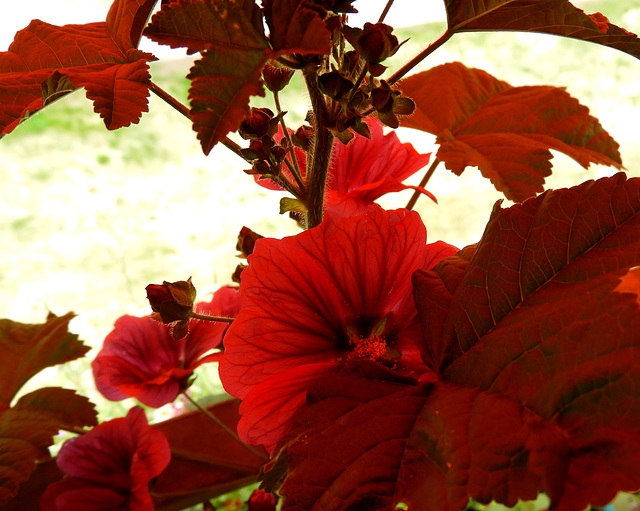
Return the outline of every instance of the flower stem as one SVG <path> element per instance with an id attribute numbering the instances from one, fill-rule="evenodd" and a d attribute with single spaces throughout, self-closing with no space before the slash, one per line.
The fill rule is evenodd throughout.
<path id="1" fill-rule="evenodd" d="M 378 23 L 382 23 L 386 17 L 394 1 L 395 0 L 388 0 L 386 5 L 378 20 Z"/>
<path id="2" fill-rule="evenodd" d="M 424 177 L 422 179 L 418 186 L 424 188 L 434 173 L 437 167 L 440 162 L 440 160 L 436 157 L 433 161 Z M 421 194 L 417 189 L 412 196 L 407 204 L 406 209 L 412 210 L 415 205 L 417 201 Z"/>
<path id="3" fill-rule="evenodd" d="M 398 81 L 423 60 L 441 46 L 453 36 L 454 32 L 447 30 L 441 37 L 432 43 L 424 50 L 411 60 L 394 73 L 387 81 L 389 85 L 392 85 Z"/>
<path id="4" fill-rule="evenodd" d="M 234 320 L 234 318 L 216 316 L 212 316 L 196 313 L 198 312 L 192 311 L 191 316 L 192 318 L 209 321 L 220 322 L 232 323 Z"/>
<path id="5" fill-rule="evenodd" d="M 301 173 L 295 153 L 293 144 L 283 116 L 280 118 L 280 122 L 284 136 L 289 146 L 289 152 L 291 161 L 293 168 L 290 166 L 285 157 L 285 161 L 299 188 L 301 193 L 304 194 L 305 187 L 301 177 Z M 273 92 L 277 113 L 281 115 L 282 111 L 278 91 Z"/>
<path id="6" fill-rule="evenodd" d="M 265 461 L 268 459 L 265 456 L 257 450 L 241 441 L 234 431 L 232 430 L 225 424 L 208 410 L 202 406 L 188 394 L 185 392 L 182 393 L 190 403 L 208 418 L 211 420 L 222 429 L 236 441 L 246 449 L 256 456 Z"/>
<path id="7" fill-rule="evenodd" d="M 315 124 L 315 135 L 311 152 L 307 162 L 307 183 L 308 187 L 307 204 L 307 229 L 317 226 L 322 222 L 324 206 L 324 196 L 329 164 L 334 137 L 327 128 L 329 124 L 329 115 L 323 95 L 318 86 L 316 73 L 314 68 L 311 72 L 306 69 L 303 73 L 313 108 Z"/>
<path id="8" fill-rule="evenodd" d="M 190 112 L 188 107 L 179 101 L 152 81 L 150 81 L 150 90 L 168 104 L 188 119 L 190 119 Z M 241 148 L 238 144 L 227 137 L 220 142 L 225 146 L 245 161 L 250 163 L 250 161 L 242 155 Z"/>

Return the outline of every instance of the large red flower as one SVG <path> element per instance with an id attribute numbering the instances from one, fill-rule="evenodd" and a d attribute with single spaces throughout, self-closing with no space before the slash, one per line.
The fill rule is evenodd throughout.
<path id="1" fill-rule="evenodd" d="M 141 408 L 137 407 L 130 410 L 126 417 L 102 423 L 85 435 L 71 439 L 64 443 L 57 457 L 57 465 L 66 475 L 62 480 L 49 486 L 40 502 L 42 511 L 152 511 L 154 507 L 149 491 L 149 482 L 165 469 L 170 460 L 170 447 L 164 434 L 150 427 Z"/>
<path id="2" fill-rule="evenodd" d="M 219 360 L 222 352 L 218 350 L 212 353 L 219 346 L 228 327 L 228 323 L 214 322 L 190 318 L 189 323 L 189 333 L 178 341 L 172 337 L 168 326 L 148 317 L 121 316 L 116 322 L 114 329 L 106 338 L 102 348 L 91 364 L 97 389 L 109 400 L 116 401 L 134 397 L 143 404 L 156 408 L 171 402 L 187 387 L 193 371 L 202 364 Z M 231 287 L 223 287 L 216 292 L 209 303 L 202 302 L 196 305 L 196 311 L 202 314 L 231 317 L 235 317 L 239 310 L 239 302 L 237 290 Z"/>
<path id="3" fill-rule="evenodd" d="M 442 242 L 426 245 L 426 230 L 418 214 L 407 210 L 386 211 L 372 204 L 363 215 L 345 217 L 329 212 L 320 226 L 281 240 L 264 238 L 257 241 L 247 269 L 243 272 L 240 292 L 242 308 L 225 339 L 226 352 L 220 363 L 220 376 L 228 393 L 243 399 L 239 432 L 242 440 L 272 449 L 289 428 L 291 419 L 304 403 L 307 388 L 313 381 L 334 371 L 341 364 L 352 359 L 372 359 L 413 378 L 429 378 L 430 373 L 419 357 L 417 344 L 422 341 L 412 294 L 411 275 L 418 268 L 430 268 L 443 258 L 458 250 Z"/>
<path id="4" fill-rule="evenodd" d="M 373 117 L 366 120 L 371 133 L 371 140 L 358 134 L 346 145 L 336 142 L 334 146 L 325 200 L 325 207 L 344 214 L 352 214 L 363 211 L 370 204 L 385 194 L 408 189 L 418 190 L 435 201 L 435 197 L 423 188 L 401 183 L 429 163 L 430 154 L 419 154 L 410 143 L 401 143 L 394 131 L 384 135 L 382 125 L 377 118 Z M 306 169 L 306 158 L 303 151 L 296 148 L 296 156 L 304 177 Z M 260 179 L 256 176 L 258 184 L 269 189 L 280 190 L 281 188 L 269 179 Z M 296 183 L 284 166 L 282 177 Z"/>

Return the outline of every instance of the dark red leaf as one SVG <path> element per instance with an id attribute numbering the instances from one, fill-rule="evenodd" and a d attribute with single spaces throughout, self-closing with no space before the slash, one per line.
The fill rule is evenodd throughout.
<path id="1" fill-rule="evenodd" d="M 146 36 L 159 43 L 168 45 L 174 48 L 185 47 L 189 53 L 212 49 L 223 52 L 228 48 L 262 50 L 269 47 L 264 32 L 260 10 L 254 0 L 175 0 L 163 5 L 161 11 L 153 16 L 151 22 L 144 32 Z"/>
<path id="2" fill-rule="evenodd" d="M 283 510 L 321 508 L 335 510 L 392 508 L 400 502 L 425 511 L 457 511 L 465 506 L 470 496 L 484 504 L 495 500 L 510 507 L 545 490 L 555 511 L 580 511 L 591 505 L 602 508 L 620 491 L 636 491 L 640 484 L 637 462 L 640 457 L 640 289 L 640 180 L 619 175 L 567 189 L 552 191 L 503 211 L 497 206 L 480 243 L 414 276 L 415 296 L 425 330 L 423 355 L 441 376 L 432 386 L 398 380 L 396 373 L 385 374 L 353 365 L 314 383 L 295 425 L 275 452 L 273 461 L 265 467 L 267 488 L 277 486 L 282 477 Z"/>
<path id="3" fill-rule="evenodd" d="M 446 167 L 459 176 L 467 166 L 476 166 L 508 199 L 520 202 L 543 191 L 544 178 L 551 174 L 551 148 L 563 152 L 586 168 L 592 163 L 622 167 L 617 143 L 602 127 L 596 118 L 589 115 L 589 110 L 561 88 L 548 86 L 513 87 L 480 70 L 467 68 L 459 63 L 449 63 L 409 77 L 401 82 L 403 93 L 411 97 L 416 104 L 416 114 L 401 120 L 402 126 L 423 130 L 436 135 L 439 146 L 437 157 L 444 162 Z"/>
<path id="4" fill-rule="evenodd" d="M 17 392 L 27 380 L 45 368 L 70 361 L 82 357 L 90 348 L 78 340 L 78 336 L 68 332 L 68 323 L 74 316 L 72 312 L 60 317 L 50 314 L 45 324 L 24 324 L 5 319 L 0 319 L 0 360 L 2 360 L 2 379 L 0 379 L 0 411 L 9 407 L 11 401 Z"/>
<path id="5" fill-rule="evenodd" d="M 42 388 L 24 396 L 12 408 L 0 413 L 0 506 L 7 502 L 9 498 L 16 494 L 19 484 L 27 480 L 36 466 L 36 461 L 49 459 L 48 447 L 53 444 L 53 438 L 61 428 L 93 426 L 97 424 L 97 415 L 93 405 L 84 397 L 76 395 L 74 391 L 58 388 Z"/>
<path id="6" fill-rule="evenodd" d="M 268 50 L 226 49 L 224 53 L 205 52 L 202 59 L 197 61 L 187 77 L 193 83 L 188 95 L 191 102 L 191 118 L 204 152 L 208 154 L 215 144 L 226 137 L 227 133 L 235 131 L 249 112 L 249 98 L 255 95 L 264 96 L 264 89 L 261 83 L 261 69 L 268 59 Z"/>
<path id="7" fill-rule="evenodd" d="M 270 40 L 274 49 L 281 53 L 316 54 L 328 54 L 331 49 L 331 34 L 326 25 L 316 10 L 309 8 L 304 0 L 264 0 L 264 8 L 266 21 L 270 29 Z"/>
<path id="8" fill-rule="evenodd" d="M 307 401 L 309 406 L 299 417 L 297 427 L 283 439 L 271 462 L 265 466 L 266 490 L 271 491 L 279 485 L 270 480 L 270 472 L 283 463 L 289 470 L 288 476 L 277 492 L 284 497 L 282 510 L 303 509 L 322 509 L 328 511 L 355 509 L 392 509 L 400 467 L 399 461 L 403 455 L 408 436 L 429 394 L 429 388 L 407 384 L 408 380 L 368 361 L 358 361 L 350 367 L 343 368 L 341 374 L 318 381 L 310 391 Z"/>
<path id="9" fill-rule="evenodd" d="M 640 40 L 636 35 L 606 21 L 602 20 L 598 22 L 566 0 L 496 0 L 445 0 L 449 29 L 452 33 L 485 30 L 498 30 L 538 32 L 563 36 L 592 42 L 617 49 L 640 59 Z"/>
<path id="10" fill-rule="evenodd" d="M 7 52 L 0 52 L 0 135 L 8 134 L 22 120 L 63 94 L 80 87 L 85 87 L 88 98 L 94 100 L 94 110 L 102 116 L 108 129 L 115 129 L 138 122 L 142 112 L 147 111 L 148 86 L 150 79 L 146 62 L 156 58 L 136 49 L 143 26 L 157 0 L 116 0 L 112 6 L 106 21 L 81 25 L 66 25 L 61 27 L 35 20 L 26 28 L 18 32 Z"/>
<path id="11" fill-rule="evenodd" d="M 179 0 L 164 5 L 161 11 L 155 15 L 144 34 L 157 42 L 175 47 L 186 47 L 189 52 L 202 51 L 204 56 L 192 68 L 188 77 L 192 83 L 189 93 L 191 104 L 190 116 L 205 154 L 209 153 L 215 144 L 225 138 L 227 133 L 235 131 L 249 112 L 249 98 L 254 95 L 265 96 L 261 78 L 262 68 L 273 52 L 270 48 L 262 27 L 260 10 L 253 0 L 226 0 L 219 2 L 192 0 Z"/>
<path id="12" fill-rule="evenodd" d="M 226 432 L 200 412 L 192 412 L 158 424 L 153 427 L 165 434 L 171 446 L 172 453 L 170 465 L 157 479 L 153 487 L 154 504 L 157 511 L 177 511 L 242 487 L 255 481 L 263 459 L 253 454 L 237 442 L 232 440 Z M 239 400 L 225 400 L 207 409 L 230 429 L 235 430 L 239 419 L 238 410 Z M 266 456 L 266 452 L 258 449 L 258 452 Z"/>

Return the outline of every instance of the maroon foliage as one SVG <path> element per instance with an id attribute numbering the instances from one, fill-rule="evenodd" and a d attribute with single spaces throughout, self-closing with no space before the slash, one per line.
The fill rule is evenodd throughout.
<path id="1" fill-rule="evenodd" d="M 510 200 L 522 201 L 543 191 L 544 178 L 551 174 L 551 149 L 562 151 L 587 169 L 592 162 L 621 168 L 621 161 L 617 143 L 589 113 L 589 109 L 573 98 L 562 88 L 547 86 L 533 86 L 513 87 L 481 70 L 467 68 L 459 63 L 448 63 L 411 76 L 400 82 L 403 93 L 411 97 L 416 104 L 416 114 L 402 120 L 400 125 L 422 130 L 436 135 L 439 146 L 437 156 L 449 170 L 460 176 L 467 166 L 477 166 L 483 175 Z"/>

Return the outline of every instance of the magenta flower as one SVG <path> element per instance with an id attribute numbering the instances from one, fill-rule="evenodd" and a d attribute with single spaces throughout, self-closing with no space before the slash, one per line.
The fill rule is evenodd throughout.
<path id="1" fill-rule="evenodd" d="M 166 436 L 150 427 L 141 408 L 135 407 L 130 410 L 126 417 L 102 423 L 85 435 L 65 441 L 56 459 L 57 465 L 66 474 L 62 480 L 49 486 L 41 500 L 41 510 L 48 511 L 153 511 L 154 507 L 149 490 L 149 483 L 166 468 L 170 460 L 170 449 Z"/>
<path id="2" fill-rule="evenodd" d="M 376 117 L 366 119 L 371 133 L 371 140 L 358 134 L 347 145 L 335 142 L 325 198 L 325 208 L 348 215 L 364 211 L 367 206 L 385 194 L 408 189 L 418 190 L 435 201 L 435 197 L 422 187 L 403 184 L 403 181 L 427 165 L 431 154 L 419 154 L 410 143 L 401 143 L 394 131 L 384 135 L 382 125 Z M 306 158 L 303 151 L 296 148 L 296 157 L 304 177 L 306 170 Z M 256 176 L 256 182 L 267 189 L 282 190 L 279 186 L 269 179 L 260 179 Z M 282 177 L 295 184 L 294 179 L 283 166 Z"/>
<path id="3" fill-rule="evenodd" d="M 219 349 L 229 323 L 214 322 L 191 318 L 188 323 L 189 333 L 178 341 L 172 337 L 168 326 L 148 317 L 121 316 L 116 322 L 113 331 L 106 337 L 101 350 L 91 364 L 97 389 L 109 400 L 116 401 L 134 397 L 143 404 L 156 408 L 172 402 L 178 394 L 187 388 L 194 370 L 202 364 L 219 360 L 223 351 Z M 197 313 L 219 316 L 233 317 L 239 312 L 239 302 L 237 290 L 231 287 L 224 287 L 215 292 L 211 302 L 196 304 Z"/>
<path id="4" fill-rule="evenodd" d="M 239 433 L 243 440 L 272 449 L 289 428 L 292 418 L 304 403 L 307 389 L 315 380 L 331 373 L 341 364 L 354 359 L 371 359 L 414 379 L 430 378 L 430 371 L 421 360 L 418 347 L 422 337 L 412 293 L 411 274 L 419 268 L 430 268 L 443 258 L 456 252 L 455 247 L 439 242 L 427 246 L 425 228 L 418 214 L 407 210 L 386 211 L 373 204 L 360 216 L 343 217 L 329 212 L 320 226 L 284 239 L 259 239 L 244 271 L 240 292 L 242 308 L 225 339 L 226 352 L 220 363 L 220 375 L 226 391 L 242 400 Z"/>

